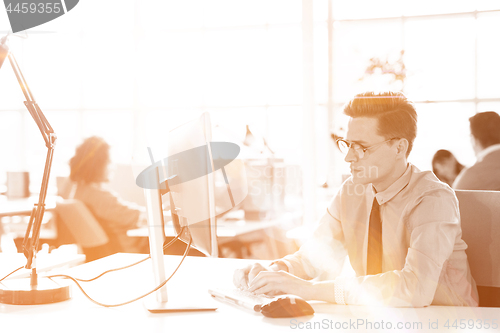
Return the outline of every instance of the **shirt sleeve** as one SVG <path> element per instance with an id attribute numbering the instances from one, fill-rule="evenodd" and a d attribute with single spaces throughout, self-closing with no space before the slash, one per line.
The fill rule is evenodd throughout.
<path id="1" fill-rule="evenodd" d="M 385 272 L 380 274 L 348 278 L 337 278 L 334 283 L 337 289 L 343 290 L 343 298 L 346 304 L 371 305 L 380 305 L 400 307 L 421 307 L 430 305 L 433 300 L 444 263 L 449 258 L 453 251 L 456 238 L 462 235 L 459 220 L 458 202 L 455 196 L 447 190 L 436 190 L 418 198 L 412 206 L 405 223 L 410 233 L 410 244 L 403 269 Z"/>
<path id="2" fill-rule="evenodd" d="M 106 221 L 108 227 L 115 230 L 123 230 L 125 231 L 136 227 L 141 213 L 140 206 L 127 202 L 121 199 L 113 192 L 103 187 L 91 186 L 93 187 L 83 194 L 86 197 L 80 199 L 86 203 L 96 218 Z"/>
<path id="3" fill-rule="evenodd" d="M 290 273 L 299 277 L 306 279 L 317 278 L 320 280 L 330 280 L 335 278 L 341 273 L 347 253 L 344 243 L 344 236 L 340 220 L 341 192 L 339 192 L 333 199 L 326 211 L 317 224 L 312 235 L 300 249 L 296 253 L 284 257 L 281 261 L 286 264 Z"/>

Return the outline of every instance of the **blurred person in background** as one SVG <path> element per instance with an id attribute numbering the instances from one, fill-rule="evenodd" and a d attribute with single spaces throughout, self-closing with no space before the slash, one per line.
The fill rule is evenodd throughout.
<path id="1" fill-rule="evenodd" d="M 453 183 L 453 188 L 460 190 L 491 190 L 500 191 L 500 115 L 492 111 L 478 113 L 470 118 L 471 141 L 477 160 L 473 166 L 463 169 Z"/>
<path id="2" fill-rule="evenodd" d="M 439 180 L 451 186 L 458 175 L 465 166 L 458 162 L 454 155 L 450 151 L 443 149 L 436 151 L 433 157 L 432 162 L 432 170 Z"/>
<path id="3" fill-rule="evenodd" d="M 135 204 L 124 201 L 115 193 L 108 188 L 106 183 L 109 182 L 111 160 L 110 159 L 110 145 L 102 138 L 95 136 L 85 139 L 81 145 L 76 148 L 75 155 L 69 160 L 70 170 L 70 180 L 66 187 L 67 197 L 82 201 L 92 213 L 106 233 L 110 241 L 107 247 L 107 255 L 119 252 L 144 252 L 144 245 L 140 240 L 126 236 L 127 230 L 137 228 L 145 223 L 145 208 Z"/>

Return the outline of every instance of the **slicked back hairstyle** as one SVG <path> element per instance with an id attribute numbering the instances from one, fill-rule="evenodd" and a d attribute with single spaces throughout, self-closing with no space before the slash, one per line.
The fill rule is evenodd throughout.
<path id="1" fill-rule="evenodd" d="M 344 106 L 344 114 L 352 118 L 361 117 L 369 117 L 378 119 L 378 134 L 388 139 L 393 138 L 405 138 L 408 142 L 408 148 L 406 156 L 411 152 L 417 131 L 417 114 L 414 106 L 401 92 L 382 92 L 377 94 L 373 92 L 366 92 L 357 95 Z"/>
<path id="2" fill-rule="evenodd" d="M 110 161 L 109 153 L 110 147 L 108 143 L 100 137 L 94 136 L 86 139 L 84 141 L 81 145 L 76 148 L 75 155 L 71 158 L 69 163 L 71 171 L 70 174 L 70 179 L 75 182 L 92 183 L 98 183 L 108 181 L 107 176 L 107 167 Z"/>
<path id="3" fill-rule="evenodd" d="M 478 113 L 470 118 L 469 117 L 470 124 L 471 134 L 480 142 L 482 147 L 486 148 L 492 145 L 500 143 L 500 116 L 497 112 L 490 111 Z"/>

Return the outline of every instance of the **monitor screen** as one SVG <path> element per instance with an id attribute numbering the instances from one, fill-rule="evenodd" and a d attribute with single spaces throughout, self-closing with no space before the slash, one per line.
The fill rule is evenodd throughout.
<path id="1" fill-rule="evenodd" d="M 208 113 L 204 113 L 200 118 L 178 127 L 170 131 L 168 139 L 168 159 L 166 167 L 166 176 L 169 181 L 170 192 L 163 196 L 169 196 L 172 219 L 176 232 L 179 233 L 182 227 L 187 227 L 184 233 L 180 238 L 187 243 L 190 237 L 192 242 L 192 246 L 208 256 L 218 257 L 215 219 L 214 168 L 210 143 L 211 139 L 210 117 Z"/>
<path id="2" fill-rule="evenodd" d="M 246 182 L 245 168 L 241 160 L 236 159 L 241 149 L 237 144 L 229 142 L 212 142 L 210 117 L 208 113 L 204 113 L 197 119 L 171 130 L 168 137 L 168 157 L 158 161 L 153 158 L 153 154 L 149 148 L 152 165 L 141 172 L 135 182 L 144 189 L 148 222 L 150 250 L 155 280 L 158 285 L 165 281 L 165 271 L 163 259 L 163 245 L 165 240 L 163 212 L 163 206 L 170 206 L 173 224 L 179 238 L 208 256 L 217 257 L 218 253 L 216 222 L 216 216 L 238 206 L 248 194 L 248 188 Z M 146 306 L 151 312 L 201 310 L 207 309 L 196 304 L 187 304 L 177 307 L 177 302 L 167 302 L 166 285 L 156 291 L 155 300 L 148 299 Z"/>
<path id="3" fill-rule="evenodd" d="M 180 238 L 187 242 L 191 239 L 192 246 L 209 256 L 218 257 L 215 216 L 214 181 L 214 169 L 210 145 L 211 137 L 209 113 L 204 113 L 200 118 L 176 128 L 170 132 L 168 140 L 169 156 L 162 162 L 155 162 L 151 153 L 153 165 L 144 171 L 137 179 L 138 185 L 142 184 L 145 193 L 150 247 L 155 283 L 159 285 L 166 280 L 163 253 L 164 238 L 163 201 L 168 195 L 174 226 L 178 233 L 184 227 L 184 231 Z M 152 312 L 190 311 L 197 310 L 214 310 L 213 304 L 198 300 L 191 302 L 184 300 L 168 300 L 166 284 L 145 301 L 146 308 Z M 168 190 L 170 193 L 162 194 Z"/>

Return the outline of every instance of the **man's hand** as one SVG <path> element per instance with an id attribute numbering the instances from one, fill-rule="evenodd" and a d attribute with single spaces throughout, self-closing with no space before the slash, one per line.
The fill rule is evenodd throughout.
<path id="1" fill-rule="evenodd" d="M 237 269 L 233 276 L 233 282 L 235 286 L 241 289 L 248 289 L 250 282 L 262 271 L 273 271 L 273 266 L 267 268 L 258 263 L 253 264 L 242 269 Z"/>
<path id="2" fill-rule="evenodd" d="M 250 280 L 248 291 L 257 293 L 258 294 L 266 294 L 272 296 L 283 294 L 292 294 L 301 297 L 306 300 L 318 299 L 314 294 L 315 289 L 314 287 L 314 283 L 310 281 L 304 280 L 284 271 L 277 271 L 261 270 L 254 279 Z"/>

